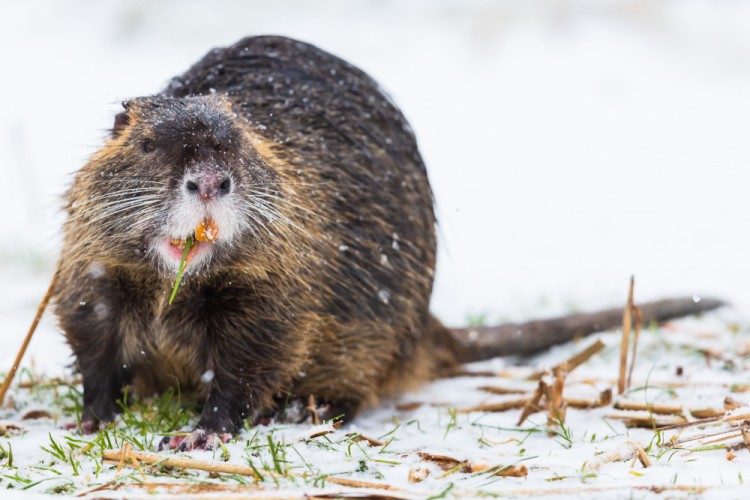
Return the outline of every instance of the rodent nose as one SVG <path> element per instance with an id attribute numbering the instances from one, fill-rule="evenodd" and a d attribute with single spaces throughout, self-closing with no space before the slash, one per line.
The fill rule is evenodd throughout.
<path id="1" fill-rule="evenodd" d="M 188 179 L 185 183 L 185 187 L 189 194 L 198 195 L 201 200 L 207 201 L 228 194 L 231 190 L 232 184 L 230 178 L 216 175 L 204 175 L 195 179 Z"/>

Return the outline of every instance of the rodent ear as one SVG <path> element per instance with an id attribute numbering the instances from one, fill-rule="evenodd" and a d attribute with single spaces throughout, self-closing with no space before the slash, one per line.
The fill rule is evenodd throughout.
<path id="1" fill-rule="evenodd" d="M 119 136 L 122 131 L 128 126 L 130 122 L 130 118 L 128 112 L 130 105 L 129 101 L 124 101 L 122 104 L 125 111 L 120 112 L 115 116 L 114 123 L 112 130 L 112 136 L 114 137 Z"/>

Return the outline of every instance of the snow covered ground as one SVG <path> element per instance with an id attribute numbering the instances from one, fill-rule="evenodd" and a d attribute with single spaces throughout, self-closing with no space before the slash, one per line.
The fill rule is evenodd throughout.
<path id="1" fill-rule="evenodd" d="M 627 418 L 651 419 L 650 411 L 623 411 L 609 405 L 594 409 L 568 408 L 564 426 L 550 426 L 545 413 L 534 413 L 518 427 L 519 408 L 497 413 L 471 407 L 528 398 L 537 383 L 526 379 L 535 370 L 556 365 L 600 339 L 607 347 L 567 376 L 563 397 L 593 401 L 615 383 L 620 335 L 609 333 L 563 345 L 518 366 L 516 359 L 499 359 L 470 366 L 471 371 L 492 371 L 496 376 L 467 376 L 437 381 L 414 393 L 381 404 L 344 427 L 277 424 L 248 429 L 223 450 L 160 454 L 158 458 L 187 458 L 217 464 L 256 468 L 264 478 L 256 484 L 251 477 L 234 474 L 211 476 L 206 472 L 166 470 L 142 464 L 140 471 L 126 467 L 118 472 L 117 463 L 101 462 L 104 450 L 121 450 L 127 442 L 133 451 L 153 454 L 160 437 L 171 428 L 158 419 L 165 415 L 184 426 L 189 415 L 154 403 L 125 414 L 119 427 L 85 438 L 60 428 L 75 421 L 80 408 L 80 388 L 38 385 L 33 389 L 13 390 L 14 409 L 0 409 L 0 436 L 10 426 L 0 443 L 0 498 L 20 498 L 41 493 L 74 494 L 88 498 L 216 498 L 299 498 L 303 495 L 380 495 L 384 498 L 451 498 L 551 496 L 555 498 L 746 498 L 750 454 L 741 445 L 740 428 L 748 428 L 750 328 L 746 319 L 729 309 L 643 331 L 631 389 L 616 400 L 654 407 L 654 417 L 661 420 L 680 417 L 658 415 L 665 405 L 694 422 L 697 412 L 709 410 L 722 415 L 727 395 L 740 407 L 728 412 L 725 419 L 693 428 L 659 432 L 646 428 L 628 428 Z M 633 456 L 639 445 L 651 461 L 647 469 Z M 479 388 L 486 386 L 524 393 L 500 395 Z M 510 467 L 524 477 L 499 477 L 495 474 Z M 423 454 L 454 458 L 438 461 Z M 378 441 L 356 440 L 361 435 Z M 29 382 L 28 373 L 18 381 Z"/>
<path id="2" fill-rule="evenodd" d="M 734 319 L 711 315 L 707 322 L 720 333 L 736 322 L 745 333 L 750 302 L 748 279 L 749 233 L 745 230 L 750 179 L 750 92 L 750 5 L 742 1 L 552 0 L 413 0 L 304 2 L 299 0 L 269 2 L 207 1 L 32 1 L 0 1 L 0 54 L 4 69 L 0 85 L 0 166 L 4 187 L 0 202 L 4 240 L 0 253 L 0 368 L 8 367 L 50 278 L 59 246 L 60 198 L 71 175 L 100 144 L 121 99 L 152 93 L 214 46 L 226 45 L 248 34 L 278 33 L 312 42 L 368 70 L 391 94 L 413 124 L 429 168 L 441 218 L 441 250 L 433 309 L 450 324 L 463 324 L 469 315 L 484 314 L 489 322 L 522 319 L 618 304 L 624 300 L 628 276 L 636 274 L 638 300 L 670 295 L 716 295 L 735 303 Z M 25 364 L 46 375 L 65 374 L 70 354 L 51 318 L 44 319 Z M 569 475 L 595 452 L 595 445 L 569 458 L 566 449 L 543 436 L 531 435 L 527 452 L 558 458 L 561 475 Z M 701 455 L 695 466 L 712 470 L 705 484 L 734 486 L 743 456 L 730 463 L 716 450 Z M 62 432 L 48 422 L 32 422 L 16 460 L 27 465 L 43 457 L 36 446 L 51 429 L 56 439 Z M 468 450 L 450 448 L 452 440 L 476 447 L 476 415 L 469 414 L 432 450 L 466 455 Z M 435 402 L 448 395 L 486 397 L 466 390 L 480 381 L 469 379 L 437 383 L 412 398 Z M 548 462 L 537 461 L 525 480 L 503 479 L 502 487 L 538 488 L 553 474 Z M 657 483 L 661 476 L 636 477 L 619 461 L 594 481 Z M 382 435 L 395 411 L 386 406 L 357 423 L 364 433 Z M 695 484 L 700 471 L 691 471 L 693 454 L 657 470 L 678 474 L 678 484 Z M 429 429 L 446 428 L 447 412 L 425 406 L 406 418 L 418 418 Z M 599 427 L 599 413 L 571 413 L 571 427 L 580 439 L 586 427 Z M 741 369 L 729 372 L 714 367 L 707 381 L 745 383 Z M 439 491 L 444 484 L 433 477 L 414 491 Z M 399 482 L 404 465 L 382 472 L 386 480 Z M 482 419 L 507 425 L 514 417 L 494 414 Z M 543 366 L 564 351 L 555 351 L 532 362 Z M 681 322 L 687 330 L 708 328 L 703 322 Z M 738 349 L 735 337 L 715 349 Z M 650 437 L 638 431 L 635 439 L 647 446 Z M 724 398 L 724 386 L 704 397 Z M 417 447 L 409 429 L 404 447 Z M 496 458 L 520 460 L 515 451 Z M 580 477 L 559 482 L 580 485 Z"/>

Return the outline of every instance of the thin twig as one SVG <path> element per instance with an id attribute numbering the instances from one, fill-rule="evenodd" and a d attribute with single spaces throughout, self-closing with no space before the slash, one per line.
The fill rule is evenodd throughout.
<path id="1" fill-rule="evenodd" d="M 112 480 L 91 488 L 77 492 L 74 496 L 77 497 L 83 497 L 95 492 L 110 489 L 113 485 L 117 483 L 117 479 Z"/>
<path id="2" fill-rule="evenodd" d="M 725 415 L 726 411 L 722 409 L 708 408 L 701 408 L 697 409 L 691 409 L 690 413 L 693 418 L 700 419 L 720 417 Z"/>
<path id="3" fill-rule="evenodd" d="M 501 412 L 513 409 L 523 408 L 528 401 L 528 397 L 523 399 L 516 399 L 495 403 L 483 404 L 465 408 L 457 409 L 456 412 L 459 413 L 484 412 Z"/>
<path id="4" fill-rule="evenodd" d="M 623 313 L 622 334 L 621 340 L 620 361 L 618 383 L 618 394 L 622 394 L 625 390 L 626 386 L 626 379 L 628 356 L 628 349 L 629 341 L 632 325 L 632 314 L 634 283 L 634 277 L 631 276 L 628 300 Z"/>
<path id="5" fill-rule="evenodd" d="M 710 433 L 704 433 L 696 435 L 690 436 L 680 440 L 673 438 L 668 441 L 661 444 L 660 446 L 665 447 L 672 447 L 694 441 L 706 439 L 724 435 L 731 433 L 735 433 L 739 430 L 748 426 L 743 425 L 739 427 L 733 427 L 716 432 Z M 739 434 L 735 436 L 736 438 Z"/>
<path id="6" fill-rule="evenodd" d="M 315 439 L 322 436 L 336 432 L 332 430 L 324 430 L 322 431 L 316 432 L 309 436 L 310 439 Z"/>
<path id="7" fill-rule="evenodd" d="M 19 382 L 17 387 L 23 389 L 31 389 L 39 386 L 58 385 L 76 385 L 82 383 L 82 377 L 78 375 L 68 379 L 59 377 L 55 377 L 47 379 L 38 379 Z"/>
<path id="8" fill-rule="evenodd" d="M 525 394 L 529 391 L 523 389 L 509 388 L 494 386 L 482 386 L 477 389 L 494 394 L 502 395 L 506 395 Z"/>
<path id="9" fill-rule="evenodd" d="M 708 445 L 722 442 L 742 436 L 742 432 L 741 431 L 733 434 L 727 434 L 723 436 L 714 439 L 703 441 L 702 441 L 701 445 Z"/>
<path id="10" fill-rule="evenodd" d="M 127 452 L 120 450 L 104 450 L 102 454 L 103 460 L 130 466 L 134 466 L 136 461 L 146 464 L 207 471 L 213 473 L 237 474 L 262 479 L 263 475 L 274 476 L 270 473 L 245 466 L 216 462 L 201 461 L 192 459 L 144 453 L 131 451 Z M 392 491 L 405 491 L 383 483 L 373 483 L 329 476 L 325 478 L 326 482 L 350 487 L 380 489 Z"/>
<path id="11" fill-rule="evenodd" d="M 488 464 L 477 463 L 473 463 L 469 460 L 460 460 L 449 456 L 432 454 L 425 452 L 420 452 L 419 456 L 424 460 L 432 462 L 446 472 L 443 476 L 451 474 L 458 471 L 465 473 L 474 473 L 492 470 L 496 472 L 492 475 L 504 477 L 525 477 L 528 473 L 527 467 L 523 465 L 517 466 L 492 466 Z"/>
<path id="12" fill-rule="evenodd" d="M 59 275 L 59 271 L 54 274 L 46 293 L 38 307 L 36 314 L 11 369 L 6 376 L 2 386 L 0 386 L 0 407 L 2 406 L 7 392 L 14 377 L 19 367 L 27 348 L 41 318 L 53 294 Z"/>
<path id="13" fill-rule="evenodd" d="M 325 478 L 325 482 L 346 486 L 358 488 L 363 488 L 380 489 L 398 492 L 404 492 L 404 490 L 382 483 L 376 483 L 354 480 L 345 478 L 331 477 L 330 476 Z"/>
<path id="14" fill-rule="evenodd" d="M 133 451 L 130 443 L 126 442 L 123 446 L 121 450 L 121 459 L 118 465 L 117 470 L 118 474 L 120 472 L 125 462 L 126 458 L 129 458 L 132 464 L 137 470 L 142 479 L 146 482 L 146 477 L 141 468 L 138 460 Z"/>
<path id="15" fill-rule="evenodd" d="M 646 411 L 657 414 L 668 415 L 682 415 L 684 410 L 682 406 L 673 405 L 657 404 L 636 402 L 624 400 L 619 400 L 613 405 L 613 409 L 633 411 Z"/>
<path id="16" fill-rule="evenodd" d="M 543 380 L 539 380 L 538 385 L 533 395 L 526 403 L 523 407 L 520 417 L 516 425 L 519 426 L 533 413 L 540 411 L 539 403 L 546 390 L 546 384 Z"/>
<path id="17" fill-rule="evenodd" d="M 308 399 L 308 405 L 306 409 L 311 416 L 312 424 L 317 426 L 321 424 L 321 420 L 317 409 L 315 399 L 313 395 L 311 394 Z"/>
<path id="18" fill-rule="evenodd" d="M 353 437 L 353 441 L 368 441 L 368 446 L 373 447 L 382 446 L 386 443 L 382 441 L 371 437 L 370 437 L 357 433 L 352 432 L 345 435 L 348 437 Z"/>
<path id="19" fill-rule="evenodd" d="M 505 477 L 526 477 L 528 474 L 528 468 L 524 465 L 519 465 L 517 466 L 507 466 L 494 475 L 496 476 Z"/>
<path id="20" fill-rule="evenodd" d="M 424 403 L 420 402 L 407 402 L 405 403 L 398 404 L 394 407 L 399 411 L 412 411 L 417 409 L 421 407 Z"/>
<path id="21" fill-rule="evenodd" d="M 651 429 L 659 429 L 670 426 L 678 426 L 687 423 L 686 417 L 678 415 L 663 415 L 651 413 L 649 414 L 639 414 L 635 415 L 627 414 L 616 414 L 608 415 L 607 418 L 612 419 L 622 420 L 626 427 L 635 427 Z"/>
<path id="22" fill-rule="evenodd" d="M 563 395 L 565 376 L 565 368 L 556 368 L 554 372 L 554 379 L 552 384 L 548 384 L 545 391 L 548 408 L 548 417 L 547 424 L 550 429 L 564 423 L 566 414 L 566 407 L 563 401 Z M 549 430 L 548 435 L 555 435 L 555 431 Z"/>
<path id="23" fill-rule="evenodd" d="M 457 413 L 484 412 L 501 412 L 524 407 L 530 398 L 528 398 L 510 400 L 497 403 L 487 403 L 465 408 L 457 409 Z M 612 401 L 612 393 L 611 389 L 606 389 L 595 399 L 571 398 L 562 398 L 565 406 L 577 409 L 590 409 L 608 406 Z"/>
<path id="24" fill-rule="evenodd" d="M 718 423 L 731 422 L 739 420 L 745 420 L 750 419 L 750 413 L 741 413 L 743 414 L 730 415 L 722 417 L 711 417 L 699 420 L 666 426 L 661 427 L 657 430 L 663 431 L 668 430 L 679 429 L 711 423 Z"/>
<path id="25" fill-rule="evenodd" d="M 262 472 L 250 467 L 224 463 L 201 461 L 187 458 L 175 457 L 137 452 L 133 451 L 129 453 L 125 453 L 121 450 L 104 450 L 102 454 L 102 459 L 118 463 L 122 461 L 123 464 L 133 466 L 133 457 L 142 463 L 152 465 L 161 465 L 186 469 L 190 469 L 201 470 L 214 473 L 236 474 L 255 477 L 257 479 L 262 479 Z"/>
<path id="26" fill-rule="evenodd" d="M 641 445 L 637 443 L 633 443 L 635 450 L 635 454 L 645 469 L 653 465 L 652 462 Z"/>
<path id="27" fill-rule="evenodd" d="M 582 351 L 574 355 L 567 360 L 553 367 L 550 371 L 554 372 L 554 371 L 563 367 L 566 367 L 566 372 L 569 373 L 605 348 L 605 344 L 601 340 L 597 339 L 594 343 Z M 539 371 L 532 374 L 527 377 L 528 380 L 540 380 L 547 371 Z"/>

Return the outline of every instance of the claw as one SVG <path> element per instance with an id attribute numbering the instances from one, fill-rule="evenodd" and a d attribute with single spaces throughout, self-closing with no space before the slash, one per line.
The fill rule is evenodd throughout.
<path id="1" fill-rule="evenodd" d="M 159 444 L 158 449 L 159 451 L 166 450 L 173 450 L 178 449 L 183 452 L 187 446 L 188 439 L 192 438 L 191 434 L 181 434 L 179 435 L 171 436 L 167 436 L 163 437 Z"/>
<path id="2" fill-rule="evenodd" d="M 197 429 L 186 435 L 170 436 L 166 436 L 160 441 L 159 448 L 160 451 L 165 449 L 181 451 L 182 452 L 196 450 L 204 450 L 211 451 L 218 448 L 219 442 L 227 443 L 231 438 L 231 434 L 225 433 L 221 434 L 209 433 L 201 429 Z"/>
<path id="3" fill-rule="evenodd" d="M 232 435 L 228 433 L 217 434 L 212 432 L 206 439 L 206 444 L 205 449 L 209 451 L 219 448 L 219 443 L 226 443 L 231 439 Z"/>

